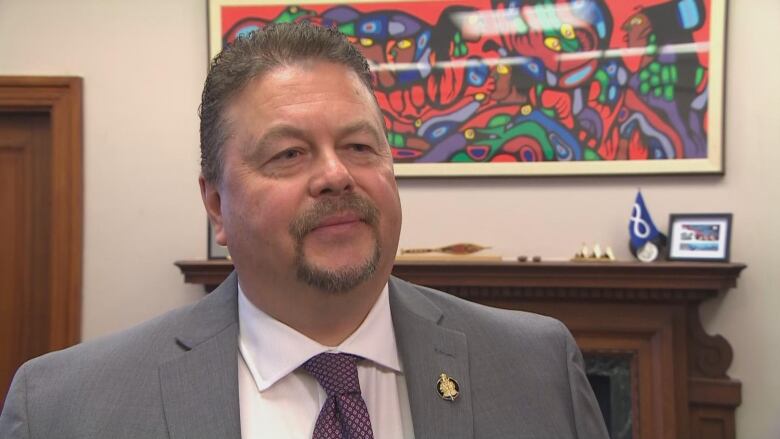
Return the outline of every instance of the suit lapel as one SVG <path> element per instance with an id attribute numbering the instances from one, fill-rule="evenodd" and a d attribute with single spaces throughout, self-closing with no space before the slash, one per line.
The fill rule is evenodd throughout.
<path id="1" fill-rule="evenodd" d="M 184 351 L 181 355 L 161 365 L 159 371 L 165 416 L 171 438 L 240 438 L 240 428 L 237 373 L 238 365 L 237 279 L 234 271 L 224 283 L 194 308 L 183 325 L 177 341 Z M 443 313 L 434 303 L 415 291 L 414 287 L 398 279 L 390 278 L 390 305 L 399 353 L 403 364 L 416 438 L 440 437 L 473 439 L 472 391 L 469 374 L 467 341 L 463 333 L 442 327 Z M 436 384 L 442 372 L 451 377 L 459 384 L 459 395 L 453 402 L 442 399 L 437 392 Z"/>
<path id="2" fill-rule="evenodd" d="M 415 438 L 443 437 L 468 439 L 473 437 L 472 392 L 469 374 L 467 341 L 463 333 L 442 327 L 440 323 L 443 317 L 442 311 L 432 302 L 414 290 L 414 287 L 398 279 L 390 278 L 390 304 L 397 344 L 403 365 L 413 422 Z M 444 400 L 437 391 L 437 381 L 443 372 L 459 384 L 459 396 L 453 401 Z"/>
<path id="3" fill-rule="evenodd" d="M 234 272 L 222 285 L 192 309 L 176 341 L 185 350 L 181 355 L 161 365 L 159 371 L 165 416 L 171 438 L 210 438 L 214 437 L 240 439 L 237 363 L 238 354 L 237 347 L 238 332 L 237 311 L 237 280 Z"/>

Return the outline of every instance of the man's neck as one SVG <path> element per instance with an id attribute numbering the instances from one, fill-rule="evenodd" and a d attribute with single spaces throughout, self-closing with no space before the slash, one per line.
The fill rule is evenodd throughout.
<path id="1" fill-rule="evenodd" d="M 292 286 L 260 286 L 251 279 L 243 279 L 239 272 L 239 279 L 243 292 L 252 304 L 270 316 L 323 345 L 328 346 L 337 346 L 347 338 L 358 328 L 378 299 L 386 282 L 372 279 L 361 284 L 352 290 L 338 293 L 326 292 L 312 288 L 297 281 Z"/>

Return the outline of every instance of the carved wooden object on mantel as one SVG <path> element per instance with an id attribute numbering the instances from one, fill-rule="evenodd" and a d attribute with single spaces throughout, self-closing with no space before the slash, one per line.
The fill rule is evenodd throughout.
<path id="1" fill-rule="evenodd" d="M 556 317 L 569 326 L 584 354 L 630 355 L 634 377 L 634 417 L 633 438 L 735 439 L 734 411 L 741 402 L 741 384 L 726 375 L 732 360 L 732 349 L 723 337 L 707 335 L 698 316 L 700 303 L 736 286 L 736 280 L 745 265 L 724 263 L 573 263 L 569 262 L 513 263 L 398 262 L 392 274 L 409 281 L 441 290 L 468 300 L 502 308 L 527 310 Z M 204 284 L 209 292 L 233 270 L 230 261 L 181 261 L 176 263 L 185 275 L 185 282 Z"/>

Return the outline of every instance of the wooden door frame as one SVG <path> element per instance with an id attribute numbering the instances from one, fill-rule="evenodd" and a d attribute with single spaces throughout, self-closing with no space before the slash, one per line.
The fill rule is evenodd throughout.
<path id="1" fill-rule="evenodd" d="M 81 305 L 83 238 L 83 153 L 82 78 L 76 77 L 0 76 L 0 112 L 21 112 L 48 113 L 51 132 L 51 202 L 50 235 L 51 239 L 49 280 L 50 292 L 49 350 L 61 349 L 79 342 L 81 335 Z"/>

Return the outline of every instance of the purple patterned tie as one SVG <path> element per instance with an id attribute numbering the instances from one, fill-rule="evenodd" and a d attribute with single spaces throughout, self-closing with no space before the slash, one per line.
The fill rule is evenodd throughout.
<path id="1" fill-rule="evenodd" d="M 360 357 L 348 354 L 321 353 L 304 363 L 303 368 L 313 376 L 326 391 L 327 397 L 316 422 L 312 439 L 373 439 L 372 429 L 366 404 L 361 394 L 356 364 Z"/>

